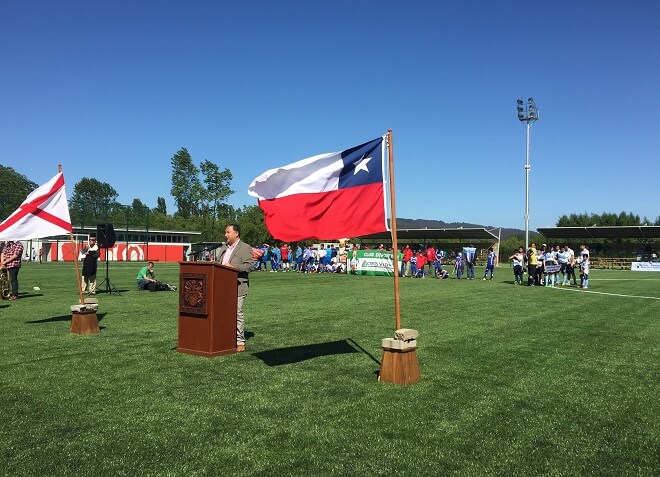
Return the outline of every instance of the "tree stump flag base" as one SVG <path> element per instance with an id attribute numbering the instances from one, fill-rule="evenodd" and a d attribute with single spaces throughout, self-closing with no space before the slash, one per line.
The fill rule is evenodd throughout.
<path id="1" fill-rule="evenodd" d="M 100 328 L 98 324 L 97 311 L 98 307 L 98 303 L 87 303 L 87 299 L 85 305 L 75 305 L 71 306 L 72 317 L 71 324 L 70 333 L 75 334 L 91 334 L 100 332 Z"/>
<path id="2" fill-rule="evenodd" d="M 417 330 L 408 329 L 403 329 L 395 330 L 395 338 L 386 338 L 382 340 L 383 355 L 378 380 L 391 383 L 405 385 L 413 384 L 420 381 L 421 377 L 416 352 L 416 338 L 419 336 Z"/>

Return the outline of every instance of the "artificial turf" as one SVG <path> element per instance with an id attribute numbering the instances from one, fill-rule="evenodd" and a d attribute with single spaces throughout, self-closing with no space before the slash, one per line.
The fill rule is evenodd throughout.
<path id="1" fill-rule="evenodd" d="M 394 335 L 393 279 L 322 274 L 251 273 L 251 290 L 245 305 L 248 337 L 246 353 L 210 358 L 176 353 L 178 293 L 136 291 L 135 278 L 140 264 L 112 263 L 109 276 L 121 294 L 98 294 L 101 333 L 84 336 L 70 334 L 70 305 L 76 303 L 76 281 L 72 263 L 26 264 L 19 274 L 22 292 L 17 302 L 0 301 L 0 471 L 3 475 L 176 476 L 228 475 L 245 476 L 279 475 L 634 476 L 658 475 L 660 467 L 660 373 L 660 278 L 651 273 L 592 270 L 589 290 L 516 287 L 509 267 L 498 267 L 494 281 L 469 280 L 401 279 L 402 326 L 420 330 L 417 353 L 423 380 L 409 387 L 377 382 L 382 339 Z M 155 265 L 161 280 L 178 283 L 178 265 L 165 263 Z"/>

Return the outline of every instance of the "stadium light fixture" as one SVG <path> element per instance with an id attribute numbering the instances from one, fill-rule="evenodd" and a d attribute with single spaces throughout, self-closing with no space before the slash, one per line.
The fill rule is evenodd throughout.
<path id="1" fill-rule="evenodd" d="M 525 179 L 526 183 L 525 188 L 525 251 L 527 251 L 529 247 L 529 175 L 531 168 L 529 160 L 530 158 L 530 148 L 531 126 L 535 121 L 539 119 L 539 111 L 533 98 L 529 97 L 526 104 L 520 99 L 517 100 L 517 112 L 518 120 L 526 126 L 526 150 L 525 173 Z"/>

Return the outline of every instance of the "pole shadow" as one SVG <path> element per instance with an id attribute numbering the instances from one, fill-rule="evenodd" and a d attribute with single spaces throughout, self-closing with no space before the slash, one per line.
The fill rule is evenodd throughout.
<path id="1" fill-rule="evenodd" d="M 69 315 L 64 315 L 46 318 L 40 320 L 26 321 L 25 324 L 37 324 L 57 322 L 71 321 L 72 315 L 68 314 Z M 104 317 L 107 313 L 97 313 L 97 320 L 100 322 Z"/>
<path id="2" fill-rule="evenodd" d="M 296 346 L 276 349 L 253 353 L 251 355 L 263 361 L 267 366 L 276 366 L 292 364 L 323 356 L 364 352 L 374 360 L 376 359 L 353 341 L 349 339 L 330 342 Z"/>

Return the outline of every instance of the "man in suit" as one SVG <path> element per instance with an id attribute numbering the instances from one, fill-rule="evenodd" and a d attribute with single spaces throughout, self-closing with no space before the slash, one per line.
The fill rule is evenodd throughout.
<path id="1" fill-rule="evenodd" d="M 237 289 L 238 293 L 237 316 L 237 335 L 236 342 L 237 346 L 236 351 L 239 352 L 245 351 L 245 339 L 244 328 L 245 324 L 243 312 L 243 304 L 249 288 L 249 279 L 248 275 L 253 263 L 252 247 L 244 242 L 240 240 L 240 226 L 234 223 L 227 225 L 225 232 L 226 244 L 219 249 L 218 258 L 221 264 L 234 268 L 238 270 L 238 278 Z"/>

